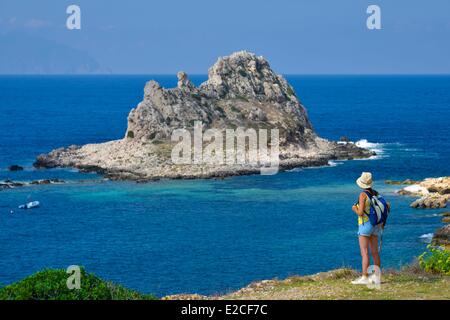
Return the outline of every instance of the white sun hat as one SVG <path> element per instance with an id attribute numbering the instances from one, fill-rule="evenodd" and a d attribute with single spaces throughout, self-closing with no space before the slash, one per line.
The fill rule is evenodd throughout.
<path id="1" fill-rule="evenodd" d="M 361 176 L 356 180 L 356 184 L 361 188 L 364 189 L 371 188 L 373 183 L 372 178 L 372 174 L 369 172 L 362 172 Z"/>

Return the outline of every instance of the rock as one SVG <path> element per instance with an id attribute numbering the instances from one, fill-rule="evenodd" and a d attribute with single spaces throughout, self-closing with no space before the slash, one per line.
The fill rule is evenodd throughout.
<path id="1" fill-rule="evenodd" d="M 450 177 L 441 177 L 437 178 L 428 178 L 422 181 L 416 181 L 408 179 L 402 182 L 402 184 L 412 184 L 396 192 L 401 195 L 406 195 L 417 196 L 422 197 L 412 202 L 410 206 L 414 208 L 445 208 L 450 197 L 449 188 L 450 190 Z"/>
<path id="2" fill-rule="evenodd" d="M 419 182 L 419 181 L 408 179 L 407 179 L 403 181 L 402 184 L 411 185 L 418 184 Z"/>
<path id="3" fill-rule="evenodd" d="M 442 222 L 446 224 L 449 223 L 450 223 L 450 216 L 447 216 L 442 218 Z"/>
<path id="4" fill-rule="evenodd" d="M 39 180 L 35 180 L 30 182 L 31 185 L 41 185 L 56 184 L 60 184 L 65 183 L 65 181 L 58 179 L 43 179 Z"/>
<path id="5" fill-rule="evenodd" d="M 248 52 L 240 51 L 219 59 L 208 71 L 208 80 L 197 88 L 189 79 L 185 72 L 177 73 L 178 83 L 176 88 L 166 89 L 153 80 L 145 84 L 143 100 L 128 114 L 128 126 L 123 139 L 99 144 L 89 144 L 81 147 L 75 146 L 53 150 L 48 154 L 38 156 L 34 165 L 39 168 L 74 167 L 84 171 L 92 171 L 104 174 L 106 178 L 145 181 L 163 178 L 206 178 L 258 173 L 260 169 L 245 164 L 221 165 L 175 165 L 170 157 L 174 144 L 171 140 L 172 132 L 177 129 L 186 129 L 193 132 L 195 122 L 201 122 L 204 130 L 211 128 L 218 129 L 222 132 L 229 128 L 280 129 L 280 170 L 301 166 L 310 166 L 338 159 L 358 159 L 373 156 L 373 152 L 358 147 L 352 143 L 341 144 L 323 139 L 316 135 L 308 118 L 305 108 L 298 99 L 293 89 L 282 76 L 276 74 L 265 59 Z"/>
<path id="6" fill-rule="evenodd" d="M 394 185 L 401 185 L 402 183 L 402 181 L 394 180 L 385 180 L 385 182 L 384 180 L 385 184 Z"/>
<path id="7" fill-rule="evenodd" d="M 339 141 L 348 143 L 349 141 L 350 143 L 350 139 L 346 136 L 341 136 L 339 140 Z"/>
<path id="8" fill-rule="evenodd" d="M 259 108 L 257 107 L 253 107 L 250 111 L 248 115 L 248 119 L 249 119 L 252 121 L 261 121 L 263 122 L 267 120 L 267 116 L 266 113 Z"/>
<path id="9" fill-rule="evenodd" d="M 25 184 L 21 182 L 15 182 L 11 180 L 5 180 L 4 182 L 0 181 L 0 189 L 10 189 L 18 187 L 21 187 Z"/>
<path id="10" fill-rule="evenodd" d="M 67 148 L 59 148 L 54 150 L 48 155 L 43 154 L 38 156 L 36 160 L 33 164 L 34 167 L 39 169 L 40 168 L 54 168 L 60 166 L 59 163 L 60 162 L 62 157 L 68 152 L 74 152 L 80 148 L 81 147 L 72 145 Z"/>
<path id="11" fill-rule="evenodd" d="M 185 72 L 181 71 L 177 74 L 178 81 L 177 86 L 179 89 L 186 90 L 195 90 L 195 86 L 193 84 L 188 78 L 187 74 Z"/>
<path id="12" fill-rule="evenodd" d="M 8 167 L 8 170 L 11 171 L 22 171 L 23 169 L 24 168 L 18 165 L 12 165 Z"/>
<path id="13" fill-rule="evenodd" d="M 432 242 L 435 245 L 449 246 L 450 244 L 450 224 L 447 224 L 436 231 L 433 237 Z"/>
<path id="14" fill-rule="evenodd" d="M 411 185 L 418 184 L 421 182 L 409 179 L 407 179 L 402 181 L 396 180 L 385 180 L 385 184 L 396 185 Z"/>
<path id="15" fill-rule="evenodd" d="M 169 295 L 161 298 L 161 300 L 206 300 L 210 298 L 208 297 L 203 295 L 195 294 L 176 294 L 174 295 Z"/>
<path id="16" fill-rule="evenodd" d="M 414 201 L 410 206 L 413 208 L 444 208 L 448 205 L 447 204 L 448 197 L 436 193 L 432 193 L 421 197 L 421 198 Z"/>
<path id="17" fill-rule="evenodd" d="M 43 179 L 41 180 L 34 180 L 30 182 L 18 182 L 10 180 L 0 181 L 0 189 L 12 189 L 12 188 L 28 186 L 33 185 L 39 185 L 56 184 L 60 184 L 65 183 L 65 181 L 58 179 Z"/>
<path id="18" fill-rule="evenodd" d="M 443 195 L 448 194 L 450 193 L 450 177 L 441 177 L 437 178 L 428 178 L 419 183 L 421 186 L 426 188 L 431 192 L 435 192 L 439 193 Z"/>
<path id="19" fill-rule="evenodd" d="M 414 184 L 406 187 L 396 192 L 399 194 L 403 195 L 420 196 L 424 196 L 429 194 L 429 192 L 426 188 L 416 184 Z"/>

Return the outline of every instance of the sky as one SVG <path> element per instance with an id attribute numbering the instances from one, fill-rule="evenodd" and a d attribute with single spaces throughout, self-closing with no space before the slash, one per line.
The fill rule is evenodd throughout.
<path id="1" fill-rule="evenodd" d="M 229 0 L 225 1 L 209 0 L 142 0 L 118 1 L 96 0 L 0 0 L 0 73 L 102 73 L 125 74 L 173 74 L 182 69 L 189 74 L 206 74 L 208 69 L 218 58 L 240 50 L 246 50 L 264 56 L 278 73 L 289 74 L 450 74 L 450 1 L 446 0 L 338 0 Z M 81 8 L 81 30 L 68 30 L 66 8 L 73 3 Z M 381 30 L 369 30 L 366 25 L 368 5 L 377 4 L 381 10 Z"/>

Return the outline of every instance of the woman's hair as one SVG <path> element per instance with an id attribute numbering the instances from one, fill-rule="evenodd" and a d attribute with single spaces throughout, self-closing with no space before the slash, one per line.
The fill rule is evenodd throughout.
<path id="1" fill-rule="evenodd" d="M 364 189 L 365 190 L 369 191 L 371 194 L 377 196 L 378 194 L 378 192 L 371 187 Z"/>

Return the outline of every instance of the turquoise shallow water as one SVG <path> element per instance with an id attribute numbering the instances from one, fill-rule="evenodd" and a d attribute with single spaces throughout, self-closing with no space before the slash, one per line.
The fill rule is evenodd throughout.
<path id="1" fill-rule="evenodd" d="M 121 137 L 125 131 L 127 112 L 139 102 L 146 77 L 0 77 L 0 127 L 0 179 L 29 180 L 37 178 L 59 177 L 70 182 L 64 185 L 39 186 L 0 191 L 0 284 L 6 284 L 46 267 L 65 267 L 77 263 L 105 278 L 135 289 L 160 295 L 184 292 L 219 293 L 238 288 L 254 280 L 323 271 L 343 266 L 359 267 L 355 217 L 349 208 L 359 194 L 354 182 L 361 171 L 373 171 L 377 187 L 392 203 L 394 209 L 384 236 L 382 256 L 384 267 L 399 267 L 412 261 L 427 246 L 421 236 L 433 232 L 440 224 L 439 210 L 415 210 L 408 208 L 411 198 L 395 196 L 396 186 L 385 185 L 382 180 L 448 175 L 449 154 L 448 127 L 450 100 L 450 77 L 288 77 L 307 108 L 313 125 L 320 135 L 334 140 L 345 134 L 354 141 L 366 139 L 373 144 L 365 144 L 378 151 L 379 157 L 369 160 L 335 162 L 330 167 L 295 170 L 271 176 L 244 176 L 219 180 L 165 181 L 143 184 L 104 181 L 96 175 L 81 174 L 71 170 L 33 170 L 31 164 L 37 154 L 65 145 L 104 141 Z M 29 199 L 42 201 L 41 208 L 22 212 L 14 208 Z M 14 163 L 25 165 L 25 172 L 9 173 L 5 168 Z M 176 77 L 155 77 L 165 86 L 175 85 Z M 205 78 L 193 77 L 197 83 Z"/>

